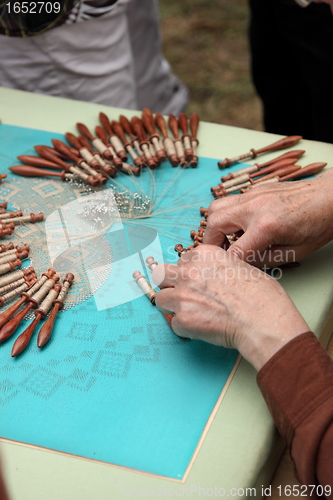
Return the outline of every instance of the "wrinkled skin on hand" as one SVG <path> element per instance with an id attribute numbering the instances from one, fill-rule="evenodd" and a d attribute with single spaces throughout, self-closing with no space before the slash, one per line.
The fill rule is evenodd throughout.
<path id="1" fill-rule="evenodd" d="M 259 267 L 266 265 L 273 267 L 283 263 L 301 260 L 333 239 L 333 168 L 314 178 L 295 182 L 288 182 L 258 186 L 241 195 L 233 195 L 214 201 L 209 207 L 207 225 L 203 240 L 204 243 L 222 246 L 226 239 L 225 235 L 243 230 L 244 234 L 227 251 L 250 263 Z"/>
<path id="2" fill-rule="evenodd" d="M 172 320 L 172 327 L 175 333 L 183 337 L 198 339 L 220 346 L 235 348 L 258 370 L 266 363 L 271 356 L 294 337 L 309 330 L 307 325 L 286 293 L 276 280 L 259 270 L 218 247 L 209 245 L 202 245 L 182 255 L 178 264 L 161 264 L 153 271 L 153 279 L 162 289 L 156 296 L 156 305 L 161 311 L 176 314 Z"/>

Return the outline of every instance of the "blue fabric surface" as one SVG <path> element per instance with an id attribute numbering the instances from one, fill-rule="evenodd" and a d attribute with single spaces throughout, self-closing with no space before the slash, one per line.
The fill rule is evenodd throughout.
<path id="1" fill-rule="evenodd" d="M 178 479 L 182 478 L 200 438 L 207 421 L 235 363 L 238 352 L 212 346 L 199 341 L 182 340 L 173 334 L 161 313 L 143 296 L 115 307 L 106 307 L 98 310 L 94 296 L 71 309 L 59 314 L 51 341 L 42 349 L 38 349 L 34 338 L 24 353 L 17 358 L 11 358 L 12 339 L 1 345 L 0 364 L 0 435 L 4 438 L 47 448 Z M 208 188 L 219 183 L 219 172 L 214 159 L 201 158 L 197 169 L 176 170 L 166 163 L 154 173 L 154 182 L 147 168 L 136 182 L 145 193 L 151 193 L 156 203 L 154 217 L 136 222 L 135 227 L 150 227 L 158 233 L 165 262 L 176 262 L 177 256 L 173 249 L 174 244 L 180 241 L 186 246 L 190 244 L 189 231 L 198 227 L 201 218 L 198 211 L 200 205 L 207 206 L 212 199 Z M 19 162 L 14 158 L 19 154 L 34 154 L 32 144 L 51 144 L 49 139 L 61 136 L 43 131 L 0 125 L 0 171 L 8 173 L 7 167 Z M 129 254 L 133 253 L 129 233 L 134 224 L 124 221 L 124 236 Z M 123 175 L 121 182 L 133 190 L 132 181 Z M 6 198 L 6 181 L 0 191 L 1 200 Z M 24 324 L 16 333 L 15 338 L 28 325 Z M 29 196 L 29 179 L 27 179 L 27 196 Z M 151 191 L 155 180 L 155 194 Z M 109 281 L 114 278 L 111 270 Z"/>

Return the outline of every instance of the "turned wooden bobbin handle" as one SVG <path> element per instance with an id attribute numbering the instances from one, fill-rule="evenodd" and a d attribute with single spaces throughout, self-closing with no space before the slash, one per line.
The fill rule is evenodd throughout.
<path id="1" fill-rule="evenodd" d="M 0 245 L 0 249 L 1 253 L 3 253 L 10 250 L 14 249 L 14 244 L 11 242 L 6 245 L 2 244 Z"/>
<path id="2" fill-rule="evenodd" d="M 4 219 L 12 218 L 22 216 L 23 214 L 22 210 L 19 210 L 15 211 L 10 211 L 3 214 L 0 214 L 0 222 Z"/>
<path id="3" fill-rule="evenodd" d="M 287 174 L 283 176 L 280 176 L 280 181 L 302 178 L 307 176 L 314 175 L 318 173 L 324 169 L 327 164 L 328 163 L 322 162 L 317 162 L 304 167 L 293 173 Z"/>
<path id="4" fill-rule="evenodd" d="M 178 129 L 178 123 L 176 117 L 172 114 L 170 114 L 168 120 L 168 124 L 171 131 L 175 139 L 177 140 L 181 139 L 179 138 Z"/>
<path id="5" fill-rule="evenodd" d="M 143 167 L 144 164 L 140 156 L 137 155 L 132 146 L 131 142 L 127 141 L 124 131 L 122 127 L 119 122 L 113 121 L 112 120 L 112 125 L 113 129 L 119 138 L 123 143 L 127 151 L 130 155 L 136 167 Z"/>
<path id="6" fill-rule="evenodd" d="M 147 116 L 147 115 L 143 114 L 142 117 L 142 122 L 144 126 L 150 135 L 150 141 L 154 148 L 156 157 L 160 162 L 164 162 L 166 159 L 166 155 L 165 151 L 161 148 L 159 139 L 159 135 L 157 134 L 154 125 L 154 121 L 152 124 L 151 122 Z"/>
<path id="7" fill-rule="evenodd" d="M 182 139 L 184 145 L 185 153 L 186 160 L 189 162 L 192 160 L 193 156 L 193 151 L 191 143 L 190 136 L 188 132 L 188 120 L 185 114 L 186 113 L 180 113 L 178 117 L 178 121 L 179 127 L 181 130 L 183 134 Z"/>
<path id="8" fill-rule="evenodd" d="M 16 340 L 13 346 L 11 355 L 14 357 L 22 353 L 29 343 L 33 333 L 39 321 L 45 317 L 48 311 L 51 306 L 54 299 L 58 294 L 62 286 L 56 283 L 53 288 L 48 292 L 47 297 L 43 301 L 35 312 L 35 318 L 33 321 Z"/>
<path id="9" fill-rule="evenodd" d="M 155 117 L 155 121 L 156 125 L 160 130 L 164 138 L 164 141 L 163 141 L 166 152 L 170 162 L 172 166 L 176 167 L 179 163 L 176 150 L 173 142 L 171 138 L 169 137 L 168 136 L 165 121 L 163 117 L 160 113 L 156 113 Z"/>
<path id="10" fill-rule="evenodd" d="M 265 181 L 274 177 L 279 177 L 288 175 L 302 169 L 300 165 L 290 165 L 278 169 L 253 181 L 253 184 L 256 184 Z"/>
<path id="11" fill-rule="evenodd" d="M 35 277 L 36 278 L 31 278 L 31 280 L 18 280 L 18 282 L 13 282 L 16 283 L 21 282 L 16 287 L 9 290 L 1 297 L 0 298 L 0 302 L 1 306 L 3 306 L 5 302 L 9 301 L 13 298 L 27 290 L 31 287 L 37 282 L 37 278 Z M 11 285 L 6 285 L 9 286 Z"/>
<path id="12" fill-rule="evenodd" d="M 52 303 L 53 307 L 52 311 L 49 317 L 42 327 L 38 335 L 37 344 L 39 348 L 43 347 L 47 343 L 51 337 L 56 317 L 59 311 L 64 305 L 64 299 L 74 279 L 74 275 L 69 272 L 64 280 L 63 285 L 57 298 L 54 299 Z"/>
<path id="13" fill-rule="evenodd" d="M 54 169 L 58 169 L 58 170 L 62 168 L 58 163 L 38 157 L 30 155 L 21 155 L 17 157 L 21 162 L 28 165 L 32 165 L 38 167 L 42 167 Z"/>
<path id="14" fill-rule="evenodd" d="M 124 115 L 120 115 L 119 117 L 119 121 L 125 133 L 129 135 L 129 137 L 133 140 L 134 137 L 136 137 L 134 132 L 128 119 Z"/>
<path id="15" fill-rule="evenodd" d="M 131 126 L 133 130 L 137 136 L 140 143 L 140 146 L 145 156 L 145 162 L 149 168 L 154 169 L 158 166 L 156 162 L 152 156 L 149 150 L 149 144 L 142 124 L 139 118 L 135 117 L 132 117 L 131 122 Z"/>
<path id="16" fill-rule="evenodd" d="M 103 157 L 104 158 L 109 161 L 112 161 L 113 157 L 113 156 L 108 148 L 108 143 L 106 135 L 104 129 L 101 127 L 99 127 L 104 137 L 104 141 L 96 132 L 96 136 L 92 141 L 92 145 Z M 96 127 L 95 132 L 97 128 L 98 127 Z"/>
<path id="17" fill-rule="evenodd" d="M 8 168 L 13 172 L 18 175 L 32 177 L 41 177 L 45 176 L 58 177 L 63 179 L 66 173 L 66 171 L 60 172 L 56 172 L 31 166 L 29 165 L 16 165 L 18 166 L 13 166 Z"/>
<path id="18" fill-rule="evenodd" d="M 34 147 L 38 154 L 44 158 L 45 159 L 49 160 L 51 163 L 56 164 L 65 169 L 68 167 L 68 164 L 65 162 L 54 153 L 58 151 L 56 150 L 52 150 L 52 148 L 48 148 L 44 146 L 36 146 Z M 75 154 L 72 151 L 71 154 Z M 67 156 L 66 154 L 66 158 L 68 158 Z"/>
<path id="19" fill-rule="evenodd" d="M 183 245 L 181 244 L 176 244 L 174 248 L 174 249 L 178 254 L 179 257 L 181 257 L 182 253 L 184 253 L 188 251 L 188 249 L 183 247 Z"/>
<path id="20" fill-rule="evenodd" d="M 0 275 L 2 275 L 6 273 L 15 269 L 15 267 L 21 267 L 22 263 L 20 259 L 16 259 L 16 260 L 12 262 L 8 262 L 4 264 L 0 265 Z"/>
<path id="21" fill-rule="evenodd" d="M 94 137 L 89 130 L 87 126 L 82 123 L 79 122 L 75 124 L 77 128 L 80 133 L 81 134 L 91 141 L 95 140 L 94 139 Z"/>
<path id="22" fill-rule="evenodd" d="M 230 159 L 227 158 L 223 161 L 218 161 L 218 167 L 221 169 L 226 167 L 232 164 L 248 158 L 252 158 L 252 159 L 256 158 L 258 154 L 260 154 L 290 147 L 294 145 L 299 142 L 302 138 L 302 136 L 289 136 L 265 147 L 256 150 L 252 148 L 249 152 Z"/>
<path id="23" fill-rule="evenodd" d="M 112 136 L 113 134 L 113 130 L 112 130 L 110 122 L 108 118 L 104 113 L 100 112 L 99 117 L 100 122 L 103 127 L 106 131 L 109 136 Z"/>
<path id="24" fill-rule="evenodd" d="M 59 280 L 59 278 L 56 274 L 52 274 L 53 269 L 50 269 L 48 273 L 44 273 L 41 280 L 34 284 L 30 290 L 23 292 L 21 298 L 13 307 L 6 311 L 8 318 L 25 302 L 28 302 L 24 309 L 15 316 L 2 327 L 0 331 L 0 342 L 2 342 L 8 338 L 13 334 L 28 311 L 33 308 L 36 308 L 41 300 L 46 296 L 49 291 L 55 284 L 55 282 Z M 11 311 L 10 316 L 8 316 L 10 309 Z M 52 276 L 53 277 L 48 279 L 48 276 Z M 34 290 L 37 292 L 33 294 Z"/>
<path id="25" fill-rule="evenodd" d="M 73 152 L 68 145 L 57 139 L 52 139 L 51 141 L 55 149 L 70 159 L 75 163 L 76 163 L 77 158 L 77 154 L 73 153 Z M 69 165 L 63 162 L 66 166 L 67 168 L 68 166 Z M 66 167 L 63 164 L 64 168 Z"/>
<path id="26" fill-rule="evenodd" d="M 67 132 L 66 131 L 65 136 L 66 138 L 69 143 L 73 146 L 79 151 L 80 151 L 81 147 L 80 143 L 78 139 L 73 133 Z"/>
<path id="27" fill-rule="evenodd" d="M 30 299 L 31 295 L 37 291 L 47 279 L 51 278 L 55 274 L 55 270 L 52 268 L 50 268 L 47 273 L 44 273 L 39 281 L 38 281 L 27 291 L 23 292 L 20 299 L 7 310 L 0 314 L 0 328 L 2 328 L 5 324 L 22 304 Z M 34 269 L 32 268 L 27 268 L 16 272 L 13 275 L 17 273 L 27 273 L 29 269 Z"/>
<path id="28" fill-rule="evenodd" d="M 148 282 L 144 276 L 138 271 L 134 271 L 132 275 L 135 280 L 142 290 L 153 304 L 155 303 L 155 299 L 156 293 L 152 286 Z"/>
<path id="29" fill-rule="evenodd" d="M 187 164 L 185 156 L 185 152 L 180 137 L 179 139 L 178 128 L 178 123 L 176 117 L 170 113 L 168 121 L 169 127 L 175 139 L 174 142 L 176 150 L 176 152 L 179 162 L 182 167 L 185 167 Z"/>
<path id="30" fill-rule="evenodd" d="M 148 264 L 148 268 L 152 271 L 156 268 L 158 264 L 152 256 L 148 256 L 146 259 L 146 263 Z"/>

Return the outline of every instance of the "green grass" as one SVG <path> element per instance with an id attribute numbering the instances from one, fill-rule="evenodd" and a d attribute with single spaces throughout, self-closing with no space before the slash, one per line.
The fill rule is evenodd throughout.
<path id="1" fill-rule="evenodd" d="M 250 59 L 247 36 L 248 26 L 248 6 L 246 0 L 159 0 L 164 53 L 171 65 L 175 74 L 186 84 L 190 92 L 190 101 L 187 112 L 197 112 L 202 120 L 261 130 L 261 107 L 251 82 L 250 71 Z"/>

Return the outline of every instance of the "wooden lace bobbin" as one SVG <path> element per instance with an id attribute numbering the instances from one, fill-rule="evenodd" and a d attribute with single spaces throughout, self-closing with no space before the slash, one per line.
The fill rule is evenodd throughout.
<path id="1" fill-rule="evenodd" d="M 131 126 L 133 130 L 138 138 L 140 146 L 140 148 L 143 152 L 145 156 L 145 163 L 150 169 L 154 169 L 157 167 L 157 163 L 153 156 L 151 155 L 149 147 L 149 143 L 140 120 L 136 117 L 131 118 Z"/>
<path id="2" fill-rule="evenodd" d="M 131 157 L 135 166 L 140 169 L 140 168 L 144 166 L 144 164 L 140 156 L 137 155 L 131 143 L 126 140 L 126 137 L 124 131 L 122 127 L 119 122 L 113 121 L 112 122 L 112 127 L 115 132 L 121 141 L 122 141 L 127 152 Z M 140 171 L 139 169 L 138 174 Z"/>
<path id="3" fill-rule="evenodd" d="M 122 164 L 122 160 L 117 156 L 112 146 L 108 142 L 106 134 L 104 130 L 101 126 L 96 126 L 95 129 L 96 136 L 100 139 L 108 150 L 110 154 L 109 159 L 106 159 L 107 164 L 101 167 L 104 172 L 111 177 L 115 177 L 117 173 L 117 169 L 121 168 Z"/>
<path id="4" fill-rule="evenodd" d="M 286 153 L 265 163 L 261 164 L 256 163 L 247 167 L 245 167 L 234 172 L 229 172 L 227 176 L 222 176 L 221 179 L 222 182 L 233 179 L 238 176 L 243 175 L 245 172 L 250 174 L 258 171 L 266 167 L 278 162 L 292 158 L 296 158 L 298 159 L 306 152 L 303 150 L 294 150 Z"/>
<path id="5" fill-rule="evenodd" d="M 98 162 L 98 166 L 95 168 L 93 168 L 85 162 L 80 163 L 80 166 L 86 170 L 86 172 L 95 177 L 98 178 L 101 185 L 105 185 L 107 181 L 107 177 L 101 173 L 102 168 L 108 165 L 106 162 L 98 152 L 94 152 L 88 140 L 85 136 L 78 136 L 78 140 L 82 146 L 90 152 Z"/>
<path id="6" fill-rule="evenodd" d="M 155 128 L 153 116 L 148 108 L 144 108 L 142 115 L 142 122 L 150 137 L 149 139 L 153 145 L 155 150 L 155 154 L 160 162 L 164 162 L 166 159 L 166 154 L 165 150 L 161 147 L 159 134 L 157 133 Z"/>
<path id="7" fill-rule="evenodd" d="M 166 160 L 166 152 L 164 149 L 162 141 L 160 136 L 155 126 L 154 116 L 152 112 L 149 108 L 145 107 L 144 109 L 143 107 L 143 113 L 150 122 L 150 123 L 158 137 L 159 149 L 163 150 L 165 157 Z"/>
<path id="8" fill-rule="evenodd" d="M 21 251 L 23 252 L 16 251 L 18 252 L 7 254 L 8 255 L 5 254 L 0 257 L 0 265 L 2 265 L 6 263 L 15 261 L 15 260 L 19 259 L 22 261 L 28 258 L 29 253 L 25 250 Z"/>
<path id="9" fill-rule="evenodd" d="M 4 179 L 8 176 L 5 174 L 0 174 L 0 185 L 2 183 L 3 179 Z"/>
<path id="10" fill-rule="evenodd" d="M 181 167 L 185 167 L 187 166 L 187 162 L 185 157 L 185 153 L 181 139 L 179 138 L 178 131 L 178 123 L 176 118 L 174 115 L 170 114 L 169 116 L 168 123 L 170 129 L 175 139 L 174 140 L 175 147 L 177 156 Z"/>
<path id="11" fill-rule="evenodd" d="M 91 141 L 93 147 L 107 160 L 112 161 L 112 155 L 108 148 L 107 147 L 99 137 L 94 137 L 89 130 L 85 125 L 81 123 L 77 123 L 76 125 L 80 133 L 81 134 L 85 137 Z"/>
<path id="12" fill-rule="evenodd" d="M 70 158 L 62 153 L 53 148 L 53 147 L 45 145 L 38 145 L 34 146 L 34 148 L 38 153 L 38 148 L 41 148 L 57 157 L 58 158 L 63 160 L 66 161 L 70 160 Z M 69 146 L 68 145 L 69 150 L 74 154 L 77 156 L 79 156 L 79 152 L 76 148 Z"/>
<path id="13" fill-rule="evenodd" d="M 12 223 L 12 219 L 10 219 L 10 220 L 11 221 L 7 223 L 9 224 L 5 224 L 4 222 L 0 223 L 0 230 L 6 230 L 4 229 L 9 228 L 12 232 L 15 228 L 15 226 L 13 222 Z M 10 221 L 9 220 L 9 219 L 5 219 L 4 221 Z"/>
<path id="14" fill-rule="evenodd" d="M 10 228 L 6 228 L 4 229 L 0 229 L 0 238 L 4 238 L 2 237 L 10 235 L 12 234 L 12 230 Z"/>
<path id="15" fill-rule="evenodd" d="M 85 182 L 90 185 L 95 186 L 99 185 L 99 181 L 95 176 L 89 175 L 81 169 L 81 163 L 79 160 L 78 166 L 74 166 L 74 164 L 70 164 L 66 169 L 66 172 L 69 172 L 75 175 Z M 70 152 L 68 146 L 60 141 L 53 139 L 52 141 L 56 149 L 60 151 L 66 152 L 67 151 L 70 156 L 72 161 L 77 162 L 78 158 L 77 156 Z M 95 160 L 96 164 L 98 165 L 97 161 Z"/>
<path id="16" fill-rule="evenodd" d="M 53 308 L 49 317 L 44 324 L 38 334 L 37 344 L 39 348 L 43 347 L 49 340 L 52 334 L 55 321 L 58 313 L 63 307 L 65 298 L 69 289 L 71 286 L 74 279 L 74 275 L 72 273 L 68 273 L 63 281 L 63 285 L 58 296 L 52 303 Z"/>
<path id="17" fill-rule="evenodd" d="M 112 128 L 110 122 L 108 118 L 104 113 L 100 113 L 99 116 L 100 122 L 101 124 L 104 128 L 109 136 L 109 142 L 111 143 L 115 150 L 117 154 L 121 159 L 123 162 L 127 162 L 127 157 L 126 152 L 122 143 L 119 138 L 115 133 Z"/>
<path id="18" fill-rule="evenodd" d="M 17 157 L 21 162 L 27 165 L 31 165 L 37 167 L 54 169 L 58 170 L 62 170 L 64 168 L 68 167 L 68 164 L 65 164 L 61 159 L 60 162 L 65 166 L 60 166 L 58 162 L 59 160 L 56 162 L 51 161 L 48 159 L 30 155 L 21 155 Z"/>
<path id="19" fill-rule="evenodd" d="M 163 137 L 163 144 L 166 151 L 166 153 L 171 164 L 174 167 L 178 166 L 179 163 L 174 143 L 167 133 L 167 130 L 165 121 L 163 117 L 160 113 L 156 113 L 155 118 L 155 123 L 161 132 Z"/>
<path id="20" fill-rule="evenodd" d="M 16 268 L 14 267 L 21 267 L 22 263 L 20 259 L 16 259 L 15 261 L 11 261 L 0 265 L 0 275 L 6 274 L 7 272 L 12 271 Z"/>
<path id="21" fill-rule="evenodd" d="M 57 156 L 51 151 L 52 147 L 47 149 L 43 146 L 35 146 L 36 151 L 44 158 L 48 159 L 60 166 L 57 168 L 61 168 L 64 170 L 59 174 L 39 174 L 35 169 L 35 174 L 30 173 L 31 177 L 33 175 L 39 176 L 44 175 L 49 175 L 59 177 L 61 177 L 63 181 L 66 179 L 72 179 L 79 178 L 89 184 L 88 180 L 86 180 L 88 176 L 78 168 L 74 164 L 79 157 L 74 153 L 70 147 L 60 141 L 55 140 L 56 147 L 60 149 L 65 154 L 66 153 L 67 158 L 75 162 L 73 163 L 67 163 Z M 97 184 L 96 180 L 91 178 L 92 183 Z M 20 175 L 30 175 L 28 174 L 20 173 Z"/>
<path id="22" fill-rule="evenodd" d="M 323 170 L 327 163 L 321 162 L 317 162 L 301 168 L 295 171 L 288 174 L 282 175 L 277 176 L 263 181 L 262 183 L 277 182 L 300 179 L 309 176 L 314 175 L 318 173 Z M 255 187 L 262 184 L 254 184 L 247 189 Z"/>
<path id="23" fill-rule="evenodd" d="M 120 115 L 119 118 L 119 122 L 122 127 L 124 131 L 130 138 L 132 142 L 132 146 L 133 146 L 143 162 L 144 164 L 145 160 L 145 156 L 142 150 L 141 150 L 139 142 L 137 137 L 132 129 L 132 128 L 129 121 L 124 115 Z"/>
<path id="24" fill-rule="evenodd" d="M 139 175 L 140 172 L 140 168 L 136 167 L 134 167 L 131 165 L 122 161 L 116 154 L 114 150 L 112 144 L 109 151 L 112 156 L 113 160 L 112 160 L 117 169 L 118 170 L 123 172 L 129 174 Z M 104 165 L 106 165 L 103 159 Z M 117 159 L 118 161 L 115 160 Z"/>
<path id="25" fill-rule="evenodd" d="M 272 172 L 264 176 L 254 180 L 250 179 L 250 180 L 241 184 L 227 188 L 228 189 L 222 188 L 214 192 L 214 197 L 220 197 L 237 191 L 243 189 L 247 188 L 253 184 L 253 185 L 257 184 L 261 184 L 266 181 L 272 178 L 278 178 L 279 176 L 286 175 L 293 172 L 300 170 L 302 168 L 298 165 L 288 165 L 290 166 L 283 167 Z"/>
<path id="26" fill-rule="evenodd" d="M 20 285 L 10 290 L 5 294 L 0 297 L 0 305 L 1 307 L 7 302 L 24 292 L 30 288 L 37 282 L 37 277 L 33 277 L 29 280 L 25 280 L 23 279 L 18 281 L 24 281 Z"/>
<path id="27" fill-rule="evenodd" d="M 190 165 L 193 169 L 197 166 L 198 162 L 198 157 L 196 153 L 199 142 L 197 138 L 197 132 L 199 124 L 199 118 L 197 114 L 196 113 L 192 113 L 190 117 L 190 128 L 192 136 L 191 138 L 191 142 L 193 154 L 192 160 L 190 161 Z"/>
<path id="28" fill-rule="evenodd" d="M 69 172 L 75 175 L 88 184 L 94 187 L 99 185 L 99 181 L 93 176 L 89 175 L 81 170 L 81 169 L 73 164 L 69 164 L 64 163 L 63 167 L 67 173 Z M 78 157 L 70 151 L 67 145 L 60 141 L 56 139 L 52 139 L 52 142 L 55 148 L 59 151 L 70 156 L 70 159 L 76 163 Z"/>
<path id="29" fill-rule="evenodd" d="M 33 223 L 41 221 L 44 219 L 44 214 L 41 212 L 37 214 L 30 213 L 32 214 L 28 215 L 9 219 L 5 219 L 4 222 L 7 224 L 15 224 L 15 225 L 23 222 L 26 223 Z"/>
<path id="30" fill-rule="evenodd" d="M 49 176 L 54 177 L 61 178 L 62 181 L 69 179 L 73 180 L 78 178 L 74 174 L 68 173 L 65 170 L 61 172 L 57 172 L 39 168 L 27 165 L 19 165 L 10 167 L 9 168 L 11 171 L 18 175 L 32 177 L 42 177 Z"/>
<path id="31" fill-rule="evenodd" d="M 222 189 L 227 189 L 233 186 L 235 186 L 260 176 L 262 176 L 275 171 L 280 168 L 295 164 L 297 162 L 297 158 L 289 158 L 287 159 L 281 160 L 273 163 L 269 166 L 266 167 L 259 170 L 256 170 L 252 173 L 248 172 L 225 181 L 221 183 L 215 188 L 211 188 L 212 192 Z"/>
<path id="32" fill-rule="evenodd" d="M 26 283 L 29 285 L 32 281 L 34 281 L 33 285 L 37 280 L 37 276 L 33 273 L 32 274 L 25 276 L 14 281 L 1 287 L 0 288 L 0 295 L 5 294 L 10 291 L 15 289 Z M 30 288 L 31 284 L 28 288 Z"/>
<path id="33" fill-rule="evenodd" d="M 15 225 L 13 224 L 12 219 L 9 220 L 11 221 L 7 223 L 9 224 L 5 224 L 5 221 L 7 221 L 10 219 L 5 219 L 2 221 L 0 221 L 0 229 L 1 231 L 6 229 L 10 229 L 12 232 L 15 228 Z"/>
<path id="34" fill-rule="evenodd" d="M 0 287 L 6 286 L 6 285 L 11 283 L 19 279 L 32 274 L 34 273 L 34 268 L 30 266 L 29 267 L 21 269 L 0 277 Z"/>
<path id="35" fill-rule="evenodd" d="M 316 174 L 323 170 L 327 164 L 328 163 L 322 162 L 318 162 L 316 163 L 310 164 L 304 167 L 293 173 L 288 174 L 281 176 L 280 177 L 280 181 L 284 181 L 294 179 L 296 179 Z"/>
<path id="36" fill-rule="evenodd" d="M 43 301 L 35 312 L 35 318 L 32 322 L 19 336 L 16 340 L 14 344 L 12 349 L 11 356 L 14 357 L 20 354 L 27 347 L 39 321 L 45 317 L 50 309 L 54 300 L 55 300 L 58 295 L 61 288 L 61 284 L 55 284 L 53 288 L 49 291 L 47 297 Z"/>
<path id="37" fill-rule="evenodd" d="M 148 264 L 148 268 L 152 271 L 156 268 L 158 264 L 154 259 L 152 256 L 150 256 L 146 258 L 146 263 Z M 174 315 L 172 314 L 162 312 L 162 313 L 164 316 L 170 327 L 172 328 L 171 323 L 172 323 L 172 319 Z M 155 303 L 154 304 L 155 306 Z"/>
<path id="38" fill-rule="evenodd" d="M 0 261 L 3 256 L 16 253 L 16 252 L 20 252 L 18 253 L 25 251 L 30 252 L 30 246 L 27 244 L 25 244 L 21 246 L 16 246 L 3 252 L 0 252 Z"/>
<path id="39" fill-rule="evenodd" d="M 79 154 L 82 159 L 93 169 L 99 168 L 99 164 L 97 160 L 89 149 L 88 147 L 82 145 L 78 139 L 74 134 L 68 132 L 64 134 L 67 140 L 67 141 L 79 150 Z"/>
<path id="40" fill-rule="evenodd" d="M 47 273 L 43 274 L 40 280 L 37 281 L 26 293 L 22 294 L 21 298 L 8 309 L 0 314 L 0 328 L 2 328 L 5 324 L 23 303 L 27 301 L 33 293 L 37 292 L 46 281 L 48 279 L 52 277 L 56 273 L 54 269 L 50 268 Z M 30 268 L 26 268 L 9 275 L 12 276 L 18 272 L 22 273 L 26 272 Z M 9 276 L 1 278 L 0 279 L 1 284 L 6 282 L 2 280 L 8 279 Z"/>
<path id="41" fill-rule="evenodd" d="M 6 245 L 1 244 L 0 247 L 0 254 L 3 253 L 4 253 L 13 249 L 14 249 L 14 244 L 11 242 Z"/>
<path id="42" fill-rule="evenodd" d="M 8 203 L 5 201 L 6 202 L 1 202 L 0 204 L 0 208 L 5 209 L 6 211 Z"/>
<path id="43" fill-rule="evenodd" d="M 41 277 L 46 278 L 43 282 L 40 280 L 35 283 L 29 290 L 25 291 L 21 294 L 21 298 L 13 307 L 19 304 L 13 312 L 11 312 L 11 308 L 4 312 L 11 313 L 8 319 L 12 316 L 17 309 L 25 302 L 27 302 L 26 306 L 15 316 L 7 322 L 2 327 L 0 331 L 0 342 L 7 340 L 16 330 L 26 314 L 32 309 L 37 308 L 39 304 L 44 298 L 59 279 L 59 277 L 55 274 L 49 279 L 47 273 Z"/>
<path id="44" fill-rule="evenodd" d="M 152 256 L 148 256 L 146 259 L 146 263 L 148 264 L 148 268 L 152 271 L 156 268 L 158 264 L 154 259 Z"/>
<path id="45" fill-rule="evenodd" d="M 159 166 L 161 162 L 157 157 L 155 148 L 153 144 L 149 140 L 146 134 L 144 125 L 142 121 L 139 117 L 135 116 L 131 118 L 130 124 L 133 130 L 137 136 L 140 144 L 140 147 L 143 152 L 145 156 L 145 161 L 146 165 L 150 168 L 155 168 Z M 149 167 L 148 163 L 147 158 L 151 158 L 156 166 L 151 166 Z"/>
<path id="46" fill-rule="evenodd" d="M 204 217 L 206 220 L 208 217 L 208 208 L 200 207 L 199 210 L 200 215 Z"/>
<path id="47" fill-rule="evenodd" d="M 207 221 L 205 220 L 201 220 L 200 222 L 200 226 L 205 228 L 207 225 Z"/>
<path id="48" fill-rule="evenodd" d="M 300 168 L 303 168 L 299 165 L 288 165 L 290 166 L 283 167 L 276 170 L 270 173 L 252 181 L 254 185 L 255 184 L 262 183 L 262 182 L 275 177 L 280 177 L 288 175 L 302 169 Z"/>
<path id="49" fill-rule="evenodd" d="M 71 169 L 72 167 L 77 168 L 82 168 L 86 173 L 86 175 L 94 174 L 93 176 L 98 176 L 97 172 L 90 167 L 84 160 L 77 155 L 74 151 L 78 151 L 76 148 L 73 152 L 70 147 L 62 143 L 64 147 L 63 146 L 63 151 L 67 151 L 67 158 L 74 162 L 69 164 L 65 162 L 54 154 L 54 150 L 51 148 L 47 149 L 43 146 L 35 146 L 36 151 L 45 159 L 51 160 L 49 162 L 44 164 L 44 165 L 40 162 L 38 163 L 34 160 L 31 161 L 31 165 L 40 166 L 44 166 L 49 168 L 62 169 L 67 172 L 73 172 Z M 71 176 L 66 176 L 67 179 L 72 178 Z M 22 158 L 24 157 L 19 157 L 23 162 Z M 28 156 L 24 158 L 28 160 Z M 78 175 L 77 173 L 72 175 Z"/>
<path id="50" fill-rule="evenodd" d="M 191 139 L 189 134 L 188 131 L 188 120 L 185 114 L 186 113 L 180 113 L 178 117 L 178 124 L 183 134 L 182 139 L 183 144 L 185 151 L 185 157 L 187 162 L 191 162 L 193 158 L 193 151 L 191 143 Z"/>
<path id="51" fill-rule="evenodd" d="M 0 220 L 10 218 L 18 217 L 23 215 L 23 212 L 20 210 L 16 210 L 18 211 L 11 211 L 1 214 L 0 215 Z"/>
<path id="52" fill-rule="evenodd" d="M 19 246 L 17 245 L 16 247 L 9 249 L 5 252 L 0 253 L 0 259 L 2 255 L 11 253 L 15 253 L 16 251 L 21 252 L 25 250 L 28 252 L 30 252 L 30 246 L 27 244 L 23 244 L 25 245 Z"/>
<path id="53" fill-rule="evenodd" d="M 156 292 L 150 284 L 146 279 L 139 271 L 135 271 L 132 275 L 135 280 L 147 297 L 148 297 L 152 304 L 155 304 L 155 300 Z"/>
<path id="54" fill-rule="evenodd" d="M 221 169 L 225 168 L 233 164 L 249 158 L 254 159 L 260 154 L 290 147 L 294 145 L 299 142 L 302 138 L 302 136 L 289 136 L 265 147 L 258 149 L 259 150 L 251 149 L 249 152 L 230 159 L 228 157 L 223 161 L 218 161 L 218 167 Z"/>
<path id="55" fill-rule="evenodd" d="M 188 249 L 183 247 L 183 245 L 181 244 L 176 244 L 174 248 L 174 249 L 178 254 L 178 255 L 180 258 L 182 254 L 188 251 Z"/>
<path id="56" fill-rule="evenodd" d="M 151 155 L 154 159 L 158 167 L 161 163 L 161 160 L 157 157 L 156 152 L 156 150 L 153 144 L 153 143 L 150 142 L 150 138 L 147 137 L 148 145 L 149 150 Z"/>
<path id="57" fill-rule="evenodd" d="M 114 172 L 119 171 L 129 174 L 139 175 L 140 171 L 140 167 L 134 167 L 131 165 L 122 161 L 117 155 L 112 145 L 108 145 L 108 148 L 112 157 L 112 163 L 115 168 Z M 107 138 L 105 133 L 102 127 L 96 126 L 96 133 L 107 145 Z M 105 164 L 102 168 L 106 173 L 106 168 L 104 167 L 113 168 L 109 165 Z M 114 174 L 112 177 L 116 176 Z"/>

